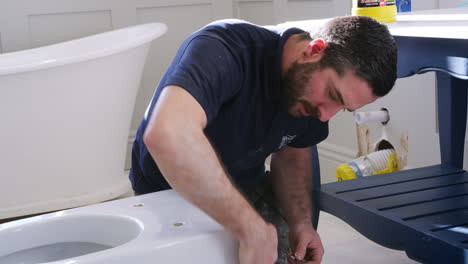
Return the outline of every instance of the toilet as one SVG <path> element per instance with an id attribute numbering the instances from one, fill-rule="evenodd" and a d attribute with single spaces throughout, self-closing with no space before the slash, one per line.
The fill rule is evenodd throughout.
<path id="1" fill-rule="evenodd" d="M 169 190 L 137 196 L 41 215 L 5 223 L 0 225 L 0 264 L 27 264 L 38 263 L 71 264 L 86 264 L 109 263 L 116 264 L 137 263 L 141 264 L 174 263 L 233 264 L 238 263 L 238 242 L 223 227 L 203 212 L 185 200 L 173 190 Z"/>

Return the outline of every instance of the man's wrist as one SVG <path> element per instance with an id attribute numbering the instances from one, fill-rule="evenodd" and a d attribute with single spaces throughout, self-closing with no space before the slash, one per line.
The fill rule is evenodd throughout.
<path id="1" fill-rule="evenodd" d="M 289 221 L 288 224 L 289 225 L 291 229 L 301 229 L 303 228 L 312 226 L 312 221 L 311 217 L 302 217 L 304 216 L 300 217 L 300 218 Z"/>
<path id="2" fill-rule="evenodd" d="M 262 232 L 266 229 L 268 224 L 258 215 L 256 216 L 250 218 L 252 219 L 240 221 L 241 223 L 239 227 L 235 232 L 235 236 L 241 241 L 249 241 L 254 239 L 256 235 L 257 232 Z"/>

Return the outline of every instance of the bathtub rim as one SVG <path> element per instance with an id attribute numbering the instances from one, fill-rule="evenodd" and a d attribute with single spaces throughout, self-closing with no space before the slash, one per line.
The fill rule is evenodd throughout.
<path id="1" fill-rule="evenodd" d="M 109 31 L 67 41 L 41 47 L 0 54 L 0 76 L 5 75 L 21 73 L 46 69 L 85 61 L 115 54 L 134 48 L 147 43 L 161 36 L 167 32 L 167 26 L 163 23 L 146 23 Z M 111 44 L 106 42 L 115 38 L 115 35 L 122 35 L 119 39 L 125 40 L 114 45 L 99 44 L 99 46 L 93 47 L 89 43 L 98 40 Z M 87 49 L 77 52 L 73 49 L 82 43 L 88 43 Z M 133 34 L 135 38 L 128 38 L 129 33 Z M 2 59 L 8 59 L 3 66 Z M 10 62 L 20 58 L 20 62 Z M 64 51 L 66 51 L 66 55 L 59 54 Z M 41 56 L 41 53 L 46 54 Z"/>

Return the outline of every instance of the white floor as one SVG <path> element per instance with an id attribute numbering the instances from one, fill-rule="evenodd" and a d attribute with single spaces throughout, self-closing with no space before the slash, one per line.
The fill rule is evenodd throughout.
<path id="1" fill-rule="evenodd" d="M 392 250 L 381 246 L 367 239 L 341 220 L 327 213 L 321 212 L 318 230 L 322 240 L 325 250 L 324 258 L 321 264 L 334 264 L 338 263 L 349 264 L 373 264 L 377 263 L 382 264 L 409 264 L 418 263 L 408 258 L 404 252 Z"/>

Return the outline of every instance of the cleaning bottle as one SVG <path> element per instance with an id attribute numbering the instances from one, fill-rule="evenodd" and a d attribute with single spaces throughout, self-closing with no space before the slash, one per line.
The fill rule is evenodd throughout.
<path id="1" fill-rule="evenodd" d="M 358 158 L 354 160 L 347 163 L 342 164 L 336 168 L 336 177 L 338 181 L 359 178 L 372 175 L 393 172 L 398 170 L 398 161 L 397 156 L 395 150 L 391 149 L 386 149 L 384 150 L 380 150 Z"/>
<path id="2" fill-rule="evenodd" d="M 385 23 L 396 22 L 397 9 L 396 5 L 395 0 L 353 0 L 352 15 L 363 15 L 375 18 L 379 22 Z"/>

